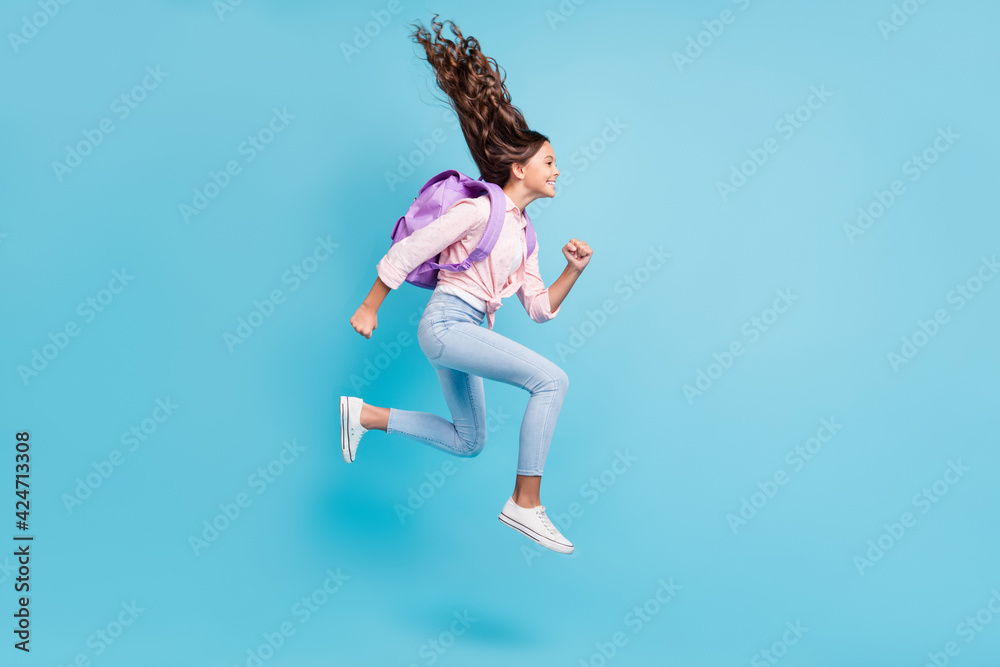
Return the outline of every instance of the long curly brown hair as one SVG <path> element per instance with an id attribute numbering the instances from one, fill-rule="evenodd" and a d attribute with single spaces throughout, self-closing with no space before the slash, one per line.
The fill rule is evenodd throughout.
<path id="1" fill-rule="evenodd" d="M 412 33 L 413 41 L 423 46 L 427 61 L 435 71 L 438 85 L 447 95 L 458 117 L 467 145 L 484 181 L 504 186 L 510 177 L 511 166 L 515 163 L 525 164 L 537 152 L 548 139 L 544 134 L 529 129 L 521 111 L 513 105 L 496 60 L 485 56 L 480 49 L 479 42 L 472 36 L 464 37 L 453 21 L 438 22 L 436 13 L 431 23 L 434 35 L 419 24 L 410 24 L 417 29 Z M 449 24 L 457 42 L 440 35 L 445 23 Z"/>

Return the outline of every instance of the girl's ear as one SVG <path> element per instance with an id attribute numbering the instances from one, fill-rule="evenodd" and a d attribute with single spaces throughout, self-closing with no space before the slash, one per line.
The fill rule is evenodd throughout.
<path id="1" fill-rule="evenodd" d="M 516 178 L 520 180 L 524 178 L 524 167 L 519 163 L 513 163 L 511 169 L 512 175 Z"/>

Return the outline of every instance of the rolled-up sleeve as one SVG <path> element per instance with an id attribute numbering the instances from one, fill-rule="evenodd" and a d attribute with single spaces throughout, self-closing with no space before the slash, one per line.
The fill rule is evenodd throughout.
<path id="1" fill-rule="evenodd" d="M 524 282 L 516 293 L 530 319 L 540 323 L 553 319 L 561 309 L 561 304 L 554 311 L 550 309 L 549 290 L 541 278 L 538 259 L 539 247 L 537 241 L 532 253 L 527 258 L 525 264 L 525 275 Z"/>
<path id="2" fill-rule="evenodd" d="M 485 216 L 488 216 L 489 200 L 484 198 L 470 198 L 457 201 L 448 211 L 432 222 L 391 246 L 388 251 L 376 265 L 377 274 L 382 281 L 392 289 L 396 289 L 403 283 L 410 272 L 425 261 L 435 258 L 444 249 L 466 236 L 484 218 L 483 207 L 485 202 L 486 209 Z"/>

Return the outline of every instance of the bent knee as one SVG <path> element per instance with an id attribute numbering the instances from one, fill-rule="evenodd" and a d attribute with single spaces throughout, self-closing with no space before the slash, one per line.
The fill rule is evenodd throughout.
<path id="1" fill-rule="evenodd" d="M 470 457 L 478 456 L 484 449 L 486 442 L 486 433 L 485 429 L 481 429 L 479 433 L 475 439 L 464 439 L 465 449 L 463 456 Z"/>
<path id="2" fill-rule="evenodd" d="M 534 393 L 540 391 L 548 391 L 565 394 L 568 389 L 569 383 L 569 378 L 566 372 L 561 368 L 553 364 L 552 366 L 546 369 L 545 375 L 540 378 L 530 390 Z"/>
<path id="3" fill-rule="evenodd" d="M 568 389 L 569 383 L 569 378 L 567 373 L 561 368 L 557 366 L 554 372 L 554 381 L 561 392 L 565 393 Z"/>
<path id="4" fill-rule="evenodd" d="M 462 455 L 469 458 L 478 456 L 484 449 L 485 443 L 481 442 L 476 442 L 468 445 Z"/>

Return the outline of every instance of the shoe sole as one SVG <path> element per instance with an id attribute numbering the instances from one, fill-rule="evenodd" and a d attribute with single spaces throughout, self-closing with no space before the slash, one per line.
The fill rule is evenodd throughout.
<path id="1" fill-rule="evenodd" d="M 345 462 L 350 463 L 355 459 L 350 455 L 349 448 L 349 406 L 347 397 L 343 396 L 340 399 L 340 422 L 342 453 L 343 458 Z"/>
<path id="2" fill-rule="evenodd" d="M 560 544 L 548 538 L 535 533 L 512 518 L 502 512 L 499 516 L 500 521 L 514 529 L 544 547 L 559 553 L 570 554 L 574 552 L 574 547 Z"/>

